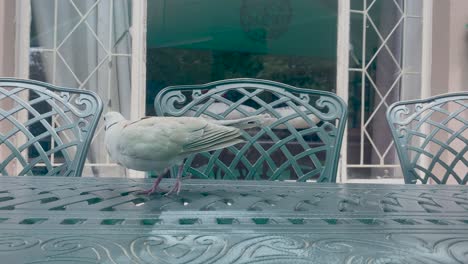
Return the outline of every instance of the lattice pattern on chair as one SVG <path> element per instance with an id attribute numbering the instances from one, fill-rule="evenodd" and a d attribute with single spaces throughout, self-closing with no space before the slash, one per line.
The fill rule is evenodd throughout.
<path id="1" fill-rule="evenodd" d="M 270 81 L 254 79 L 233 79 L 215 82 L 203 85 L 168 87 L 161 91 L 155 99 L 156 114 L 160 115 L 179 116 L 200 116 L 219 120 L 238 118 L 266 113 L 277 119 L 274 123 L 261 129 L 250 129 L 242 134 L 246 142 L 221 150 L 193 155 L 186 160 L 184 171 L 198 178 L 267 180 L 295 180 L 300 181 L 315 180 L 321 182 L 335 182 L 340 150 L 347 114 L 345 103 L 339 97 L 332 93 L 307 89 L 296 88 L 285 84 Z"/>
<path id="2" fill-rule="evenodd" d="M 399 102 L 389 107 L 387 118 L 396 144 L 406 183 L 428 183 L 432 181 L 439 184 L 443 184 L 455 182 L 459 184 L 468 184 L 468 164 L 467 160 L 468 140 L 468 93 L 454 93 L 433 97 L 428 99 Z"/>
<path id="3" fill-rule="evenodd" d="M 59 87 L 36 81 L 0 78 L 0 141 L 1 155 L 0 174 L 39 175 L 81 176 L 88 147 L 102 111 L 102 103 L 99 97 L 94 93 L 89 91 Z"/>

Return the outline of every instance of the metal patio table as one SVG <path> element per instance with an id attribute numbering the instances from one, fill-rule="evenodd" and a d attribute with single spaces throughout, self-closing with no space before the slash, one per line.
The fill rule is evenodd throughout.
<path id="1" fill-rule="evenodd" d="M 136 194 L 139 190 L 150 187 L 152 179 L 29 177 L 0 177 L 0 263 L 222 263 L 451 263 L 468 263 L 468 188 L 464 186 L 418 185 L 324 184 L 283 182 L 186 180 L 179 195 L 165 196 L 157 194 L 150 197 Z M 168 188 L 172 180 L 164 180 L 161 186 Z"/>

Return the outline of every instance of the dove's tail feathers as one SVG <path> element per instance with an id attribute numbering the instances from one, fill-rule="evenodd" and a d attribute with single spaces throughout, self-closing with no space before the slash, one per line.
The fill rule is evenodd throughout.
<path id="1" fill-rule="evenodd" d="M 265 114 L 261 114 L 263 115 L 259 115 L 242 118 L 238 119 L 228 120 L 221 120 L 213 121 L 217 124 L 220 125 L 229 126 L 241 129 L 245 129 L 257 127 L 261 127 L 266 126 L 272 123 L 275 119 L 270 116 L 271 115 Z"/>

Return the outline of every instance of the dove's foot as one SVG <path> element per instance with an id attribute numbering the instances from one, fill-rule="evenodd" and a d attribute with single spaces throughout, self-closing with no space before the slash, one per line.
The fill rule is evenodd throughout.
<path id="1" fill-rule="evenodd" d="M 176 182 L 171 190 L 165 194 L 166 196 L 172 194 L 172 193 L 176 193 L 178 195 L 181 189 L 181 185 L 182 185 L 180 177 L 178 177 L 176 181 Z"/>
<path id="2" fill-rule="evenodd" d="M 157 191 L 166 192 L 158 187 L 162 179 L 162 175 L 158 177 L 153 184 L 152 188 L 149 189 L 138 193 L 139 194 L 150 195 Z"/>
<path id="3" fill-rule="evenodd" d="M 164 190 L 158 187 L 157 188 L 153 188 L 146 190 L 138 192 L 139 195 L 149 195 L 147 196 L 151 195 L 156 192 L 161 192 L 163 193 L 168 191 L 166 190 Z"/>

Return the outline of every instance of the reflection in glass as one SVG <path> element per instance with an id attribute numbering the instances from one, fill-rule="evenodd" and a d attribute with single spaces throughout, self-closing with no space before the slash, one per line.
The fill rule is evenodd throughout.
<path id="1" fill-rule="evenodd" d="M 178 0 L 167 1 L 163 0 L 149 0 L 148 4 L 147 69 L 147 114 L 154 115 L 153 101 L 157 93 L 166 86 L 188 84 L 199 84 L 217 80 L 233 78 L 257 78 L 277 81 L 299 87 L 331 91 L 335 91 L 336 65 L 337 1 L 321 0 L 246 0 L 226 1 L 206 0 L 200 1 Z"/>

